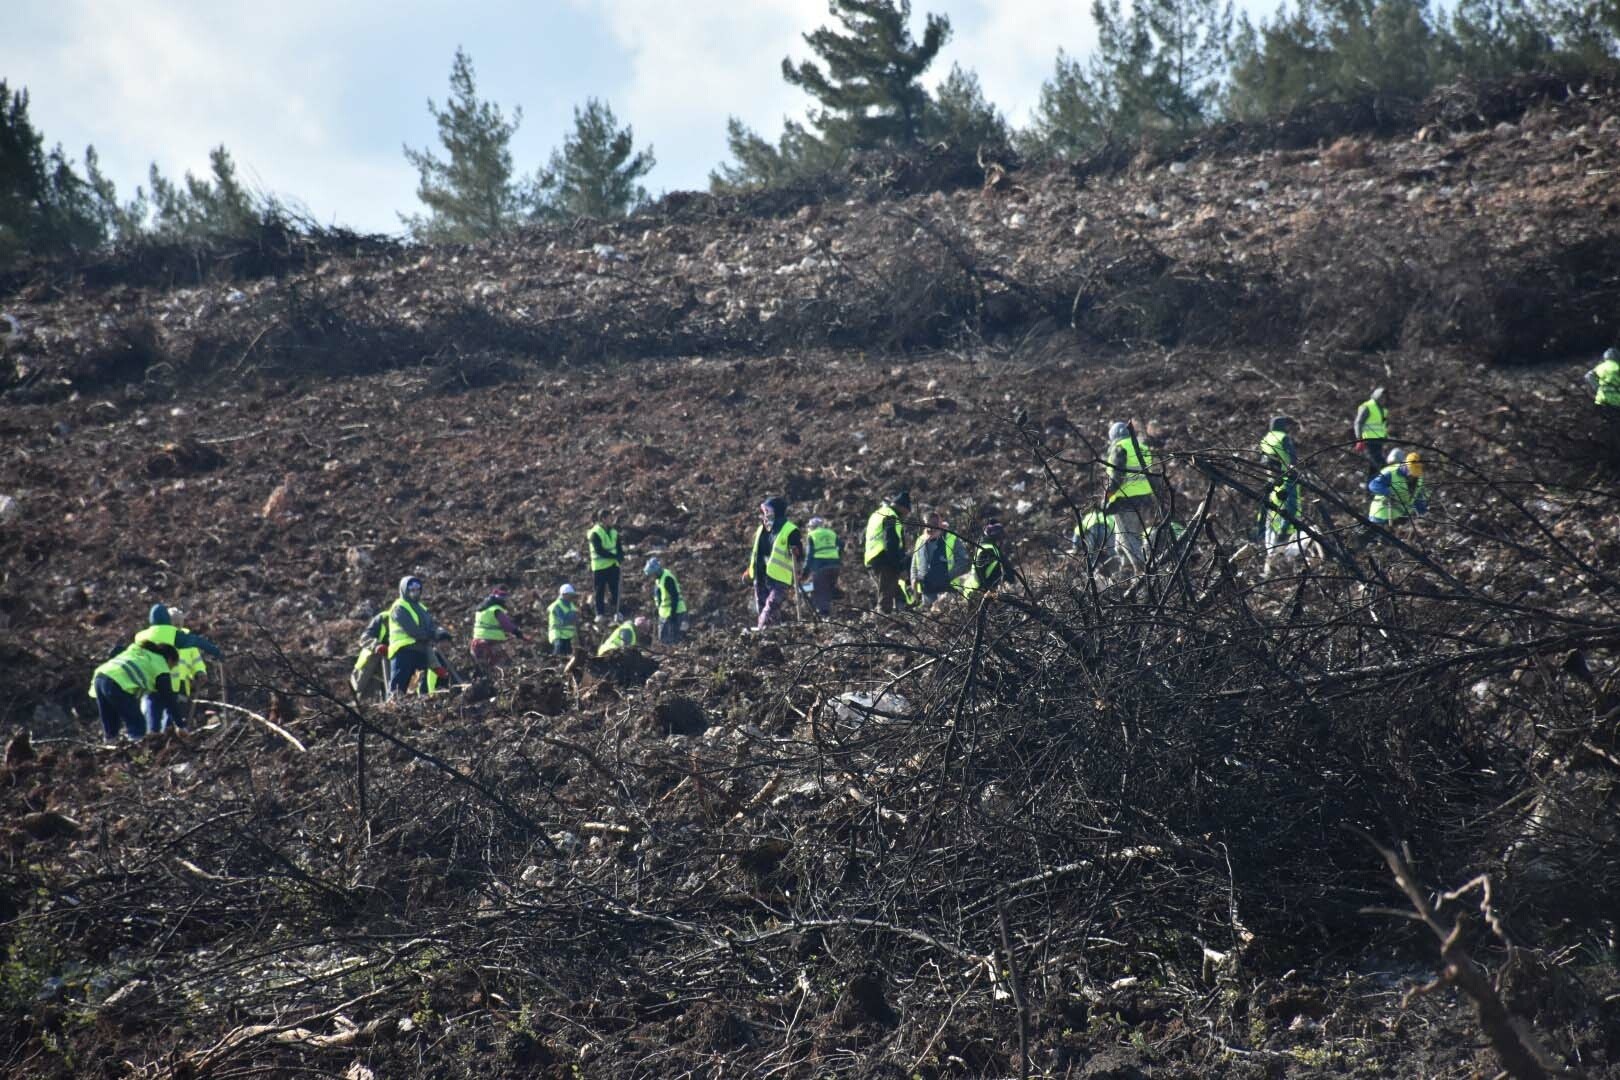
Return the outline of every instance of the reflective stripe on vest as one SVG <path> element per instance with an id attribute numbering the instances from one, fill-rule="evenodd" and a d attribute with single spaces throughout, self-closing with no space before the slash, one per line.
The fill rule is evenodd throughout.
<path id="1" fill-rule="evenodd" d="M 131 645 L 110 660 L 98 666 L 93 673 L 90 696 L 95 697 L 94 682 L 96 676 L 105 676 L 134 697 L 149 692 L 154 689 L 158 677 L 171 671 L 164 658 L 141 645 Z"/>
<path id="2" fill-rule="evenodd" d="M 895 522 L 896 535 L 900 537 L 903 551 L 903 529 L 898 512 L 892 506 L 883 505 L 873 512 L 868 519 L 865 535 L 864 562 L 869 566 L 887 550 L 884 536 L 886 520 L 892 518 Z"/>
<path id="3" fill-rule="evenodd" d="M 598 523 L 588 531 L 587 540 L 594 538 L 599 539 L 599 545 L 604 551 L 618 552 L 618 530 L 610 529 Z M 621 564 L 617 557 L 599 557 L 596 553 L 596 544 L 590 548 L 592 553 L 591 568 L 594 571 L 609 569 Z"/>
<path id="4" fill-rule="evenodd" d="M 1367 411 L 1367 418 L 1363 424 L 1360 437 L 1367 440 L 1374 439 L 1383 439 L 1387 437 L 1386 412 L 1376 400 L 1369 399 L 1361 406 Z"/>
<path id="5" fill-rule="evenodd" d="M 633 622 L 625 622 L 618 627 L 602 642 L 597 651 L 597 657 L 603 657 L 612 652 L 637 645 L 637 637 Z"/>
<path id="6" fill-rule="evenodd" d="M 548 639 L 552 644 L 561 641 L 571 641 L 576 637 L 578 607 L 562 598 L 558 598 L 548 608 Z"/>
<path id="7" fill-rule="evenodd" d="M 1129 435 L 1110 444 L 1107 458 L 1109 477 L 1119 486 L 1108 498 L 1109 503 L 1119 499 L 1141 496 L 1150 496 L 1154 492 L 1144 470 L 1152 464 L 1151 450 Z M 1116 452 L 1122 450 L 1126 459 L 1123 470 L 1116 468 L 1113 463 Z"/>
<path id="8" fill-rule="evenodd" d="M 1620 407 L 1620 363 L 1613 360 L 1604 360 L 1598 364 L 1594 371 L 1598 384 L 1595 400 L 1595 404 L 1609 406 Z"/>
<path id="9" fill-rule="evenodd" d="M 841 560 L 835 531 L 826 527 L 819 527 L 808 531 L 807 538 L 809 548 L 807 556 L 809 560 L 824 563 L 838 564 Z"/>
<path id="10" fill-rule="evenodd" d="M 508 639 L 508 635 L 500 624 L 498 615 L 505 610 L 504 605 L 494 604 L 477 610 L 472 634 L 473 640 L 504 641 Z"/>
<path id="11" fill-rule="evenodd" d="M 426 620 L 426 611 L 419 605 L 415 605 L 401 597 L 389 608 L 387 624 L 388 658 L 393 658 L 400 650 L 418 643 L 406 630 L 398 617 L 402 607 L 412 613 L 419 628 Z"/>
<path id="12" fill-rule="evenodd" d="M 683 591 L 679 587 L 678 580 L 672 571 L 665 568 L 655 583 L 655 596 L 658 614 L 661 619 L 667 620 L 676 615 L 686 613 L 687 609 Z"/>

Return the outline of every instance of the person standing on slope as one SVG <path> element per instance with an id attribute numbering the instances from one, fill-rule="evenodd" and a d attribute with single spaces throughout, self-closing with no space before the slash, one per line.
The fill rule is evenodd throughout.
<path id="1" fill-rule="evenodd" d="M 904 529 L 901 511 L 909 513 L 911 506 L 909 492 L 903 489 L 887 498 L 868 518 L 865 536 L 864 562 L 872 573 L 877 593 L 876 610 L 886 613 L 904 609 L 908 605 L 902 580 L 907 570 L 907 557 L 903 539 Z"/>
<path id="2" fill-rule="evenodd" d="M 587 534 L 593 576 L 595 620 L 600 623 L 606 620 L 610 611 L 615 619 L 621 618 L 620 603 L 620 569 L 623 556 L 618 529 L 608 527 L 604 522 L 608 514 L 603 507 Z M 611 598 L 611 607 L 606 605 Z"/>
<path id="3" fill-rule="evenodd" d="M 789 597 L 789 591 L 798 588 L 796 569 L 804 560 L 804 549 L 799 527 L 787 518 L 787 501 L 779 496 L 772 496 L 760 504 L 761 523 L 754 535 L 745 577 L 753 582 L 758 613 L 757 629 L 762 629 L 780 619 Z"/>
<path id="4" fill-rule="evenodd" d="M 1368 464 L 1367 476 L 1369 480 L 1378 474 L 1384 465 L 1385 453 L 1385 443 L 1388 437 L 1387 413 L 1382 402 L 1385 391 L 1383 387 L 1374 387 L 1369 398 L 1359 406 L 1353 424 L 1353 430 L 1357 440 L 1356 448 L 1366 456 Z"/>

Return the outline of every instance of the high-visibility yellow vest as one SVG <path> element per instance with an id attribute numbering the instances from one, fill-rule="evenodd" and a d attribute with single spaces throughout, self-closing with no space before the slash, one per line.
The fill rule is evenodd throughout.
<path id="1" fill-rule="evenodd" d="M 1367 411 L 1367 416 L 1361 430 L 1361 438 L 1366 440 L 1387 438 L 1386 413 L 1377 400 L 1369 399 L 1361 406 Z"/>
<path id="2" fill-rule="evenodd" d="M 886 504 L 881 506 L 870 515 L 867 523 L 865 535 L 864 564 L 870 565 L 875 561 L 887 550 L 884 536 L 886 521 L 894 518 L 896 533 L 900 538 L 903 551 L 903 525 L 900 521 L 900 514 L 891 506 Z"/>
<path id="3" fill-rule="evenodd" d="M 794 568 L 791 550 L 793 539 L 799 531 L 798 526 L 787 520 L 776 534 L 766 565 L 767 579 L 791 586 L 794 580 Z M 756 530 L 749 552 L 747 576 L 753 579 L 754 557 L 766 527 L 763 522 Z"/>
<path id="4" fill-rule="evenodd" d="M 684 594 L 673 571 L 665 568 L 655 582 L 654 591 L 658 614 L 661 619 L 668 620 L 677 615 L 686 613 L 687 607 Z"/>
<path id="5" fill-rule="evenodd" d="M 577 635 L 577 618 L 578 606 L 559 596 L 548 608 L 548 641 L 554 644 L 559 641 L 572 641 Z"/>
<path id="6" fill-rule="evenodd" d="M 600 547 L 606 551 L 618 552 L 618 530 L 608 528 L 601 524 L 596 524 L 588 531 L 587 540 L 594 538 L 598 539 Z M 620 560 L 616 557 L 599 557 L 596 553 L 596 546 L 592 546 L 591 570 L 598 571 L 612 568 L 620 565 Z"/>
<path id="7" fill-rule="evenodd" d="M 841 562 L 836 533 L 833 529 L 826 527 L 818 527 L 807 531 L 808 554 L 807 560 L 836 564 Z"/>
<path id="8" fill-rule="evenodd" d="M 400 619 L 400 613 L 402 609 L 409 612 L 413 615 L 418 626 L 425 622 L 427 617 L 425 610 L 421 605 L 412 603 L 404 598 L 399 598 L 389 609 L 387 624 L 388 628 L 387 640 L 388 646 L 387 656 L 391 659 L 401 650 L 418 642 L 405 629 Z"/>
<path id="9" fill-rule="evenodd" d="M 1598 384 L 1594 404 L 1620 408 L 1620 362 L 1606 359 L 1599 363 L 1593 371 Z"/>
<path id="10" fill-rule="evenodd" d="M 1133 437 L 1128 435 L 1111 443 L 1107 456 L 1109 476 L 1117 486 L 1107 499 L 1111 503 L 1119 499 L 1153 495 L 1153 489 L 1145 471 L 1152 463 L 1151 450 Z M 1113 464 L 1116 451 L 1124 452 L 1125 462 L 1123 470 L 1116 468 Z"/>
<path id="11" fill-rule="evenodd" d="M 613 652 L 638 645 L 634 622 L 627 621 L 614 630 L 601 644 L 596 653 L 597 657 L 604 657 Z"/>
<path id="12" fill-rule="evenodd" d="M 202 650 L 196 646 L 179 650 L 179 663 L 170 676 L 176 691 L 180 695 L 189 696 L 195 681 L 206 672 L 206 665 L 202 657 Z"/>
<path id="13" fill-rule="evenodd" d="M 477 610 L 472 634 L 473 640 L 504 641 L 508 639 L 508 635 L 499 622 L 498 613 L 505 611 L 504 605 L 494 604 Z"/>
<path id="14" fill-rule="evenodd" d="M 1276 460 L 1281 467 L 1285 470 L 1291 469 L 1294 463 L 1293 459 L 1286 446 L 1287 435 L 1284 431 L 1270 430 L 1265 433 L 1260 443 L 1260 449 L 1263 454 Z"/>
<path id="15" fill-rule="evenodd" d="M 982 579 L 976 566 L 958 579 L 959 590 L 965 598 L 971 599 L 981 591 L 989 591 L 998 587 L 1005 574 L 1001 574 L 1003 559 L 998 547 L 989 541 L 983 541 L 977 549 L 977 553 L 988 553 L 989 557 L 986 561 L 984 577 Z M 975 564 L 979 561 L 976 553 Z"/>
<path id="16" fill-rule="evenodd" d="M 1400 521 L 1413 514 L 1415 502 L 1422 496 L 1422 478 L 1409 478 L 1400 472 L 1401 465 L 1397 463 L 1385 466 L 1380 473 L 1389 477 L 1391 488 L 1390 495 L 1374 495 L 1369 511 L 1369 518 L 1374 521 L 1388 524 Z"/>
<path id="17" fill-rule="evenodd" d="M 163 657 L 139 644 L 132 644 L 110 660 L 98 666 L 94 671 L 89 693 L 92 698 L 96 697 L 94 683 L 97 676 L 106 676 L 127 692 L 135 696 L 151 692 L 155 688 L 157 678 L 171 672 L 169 666 Z"/>
<path id="18" fill-rule="evenodd" d="M 176 640 L 181 628 L 167 624 L 147 626 L 136 634 L 134 640 L 137 645 L 147 642 L 175 646 Z"/>

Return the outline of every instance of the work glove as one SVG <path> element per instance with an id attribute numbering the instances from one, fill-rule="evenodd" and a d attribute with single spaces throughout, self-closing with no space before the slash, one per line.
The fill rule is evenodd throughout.
<path id="1" fill-rule="evenodd" d="M 1361 453 L 1365 453 L 1367 448 L 1366 442 L 1363 440 L 1358 440 L 1355 445 L 1356 452 Z"/>
<path id="2" fill-rule="evenodd" d="M 434 671 L 435 677 L 441 681 L 448 681 L 450 677 L 450 673 L 448 669 L 444 668 L 436 668 Z"/>

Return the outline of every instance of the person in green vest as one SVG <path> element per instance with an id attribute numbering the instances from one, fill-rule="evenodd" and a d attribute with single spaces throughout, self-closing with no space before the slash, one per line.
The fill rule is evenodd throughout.
<path id="1" fill-rule="evenodd" d="M 653 597 L 658 619 L 657 634 L 659 643 L 670 645 L 678 644 L 683 632 L 687 608 L 685 595 L 674 572 L 666 567 L 657 557 L 651 557 L 644 565 L 644 575 L 653 579 Z"/>
<path id="2" fill-rule="evenodd" d="M 171 646 L 177 651 L 195 649 L 217 659 L 223 659 L 219 647 L 205 637 L 173 624 L 171 612 L 163 603 L 156 603 L 149 610 L 149 625 L 134 636 L 134 644 L 150 642 Z M 162 689 L 149 691 L 143 699 L 142 706 L 148 729 L 152 731 L 160 731 L 171 725 L 178 727 L 184 727 L 184 708 L 179 700 L 176 680 L 167 680 Z"/>
<path id="3" fill-rule="evenodd" d="M 1369 523 L 1386 528 L 1392 528 L 1416 515 L 1427 513 L 1428 505 L 1423 477 L 1424 471 L 1420 454 L 1413 452 L 1403 455 L 1397 447 L 1389 452 L 1388 462 L 1366 486 L 1373 496 L 1368 515 Z"/>
<path id="4" fill-rule="evenodd" d="M 929 513 L 925 522 L 925 529 L 913 552 L 910 569 L 911 585 L 921 607 L 929 609 L 951 594 L 954 582 L 970 568 L 969 544 L 950 531 L 945 517 L 937 510 Z"/>
<path id="5" fill-rule="evenodd" d="M 1104 508 L 1098 507 L 1090 510 L 1082 516 L 1071 537 L 1070 553 L 1082 555 L 1089 571 L 1095 571 L 1099 569 L 1115 544 L 1115 528 L 1113 516 Z"/>
<path id="6" fill-rule="evenodd" d="M 142 695 L 173 694 L 173 671 L 179 663 L 179 652 L 173 645 L 150 640 L 133 643 L 94 670 L 88 696 L 96 700 L 105 742 L 109 744 L 116 742 L 121 725 L 130 741 L 139 741 L 146 733 L 148 724 L 140 703 Z"/>
<path id="7" fill-rule="evenodd" d="M 1357 440 L 1355 448 L 1366 456 L 1368 463 L 1368 479 L 1379 473 L 1385 463 L 1385 443 L 1388 437 L 1387 413 L 1382 401 L 1385 391 L 1383 387 L 1374 387 L 1369 398 L 1359 406 L 1353 424 L 1353 430 Z"/>
<path id="8" fill-rule="evenodd" d="M 803 573 L 810 581 L 810 599 L 812 610 L 823 619 L 830 616 L 832 602 L 838 591 L 838 582 L 844 544 L 824 517 L 814 516 L 809 519 L 807 531 L 807 543 Z"/>
<path id="9" fill-rule="evenodd" d="M 434 663 L 436 642 L 450 639 L 449 632 L 438 626 L 433 617 L 421 603 L 423 584 L 419 578 L 409 575 L 400 579 L 397 599 L 388 610 L 388 697 L 405 693 L 413 677 L 422 672 L 421 692 L 428 693 L 435 688 L 429 685 L 429 674 L 436 674 L 441 678 L 447 677 L 449 672 L 437 670 Z"/>
<path id="10" fill-rule="evenodd" d="M 504 643 L 510 638 L 527 639 L 506 611 L 510 592 L 503 586 L 494 586 L 475 612 L 470 650 L 473 657 L 485 670 L 493 672 L 503 669 L 509 662 Z"/>
<path id="11" fill-rule="evenodd" d="M 548 608 L 548 637 L 552 655 L 571 656 L 577 634 L 579 611 L 575 598 L 576 590 L 571 584 L 566 583 L 559 587 L 558 596 Z"/>
<path id="12" fill-rule="evenodd" d="M 1585 380 L 1595 395 L 1594 404 L 1603 407 L 1610 421 L 1620 414 L 1620 348 L 1610 348 L 1605 350 L 1599 363 L 1585 375 Z"/>
<path id="13" fill-rule="evenodd" d="M 1104 498 L 1104 510 L 1113 521 L 1115 549 L 1122 563 L 1139 570 L 1144 567 L 1146 554 L 1144 539 L 1150 515 L 1156 504 L 1149 472 L 1153 462 L 1152 450 L 1127 422 L 1115 421 L 1110 425 L 1108 446 L 1105 458 L 1107 475 Z"/>
<path id="14" fill-rule="evenodd" d="M 359 700 L 372 696 L 386 697 L 387 675 L 388 619 L 389 609 L 385 606 L 375 614 L 361 634 L 358 654 L 350 676 L 350 685 Z"/>
<path id="15" fill-rule="evenodd" d="M 1009 575 L 1009 568 L 1003 548 L 1005 537 L 1004 525 L 998 520 L 992 519 L 983 526 L 983 538 L 974 552 L 971 568 L 962 578 L 959 586 L 963 596 L 970 601 L 977 600 L 981 594 L 993 594 Z"/>
<path id="16" fill-rule="evenodd" d="M 587 532 L 594 589 L 594 614 L 597 622 L 605 621 L 610 610 L 614 619 L 622 618 L 620 610 L 621 564 L 623 556 L 619 531 L 604 524 L 605 509 Z"/>
<path id="17" fill-rule="evenodd" d="M 887 498 L 868 518 L 865 534 L 864 563 L 872 573 L 877 591 L 877 611 L 884 612 L 902 610 L 907 606 L 906 593 L 902 580 L 907 568 L 902 511 L 909 513 L 911 508 L 909 492 L 903 489 Z"/>
<path id="18" fill-rule="evenodd" d="M 1275 416 L 1260 443 L 1259 448 L 1270 475 L 1266 499 L 1260 511 L 1260 533 L 1268 552 L 1288 543 L 1294 534 L 1299 511 L 1297 470 L 1297 451 L 1293 437 L 1296 422 L 1289 416 Z"/>
<path id="19" fill-rule="evenodd" d="M 596 652 L 597 658 L 604 658 L 613 653 L 640 646 L 649 627 L 648 620 L 643 616 L 639 616 L 632 620 L 625 621 L 611 632 L 602 642 Z"/>
<path id="20" fill-rule="evenodd" d="M 755 532 L 744 577 L 753 583 L 755 606 L 758 613 L 756 628 L 761 630 L 780 618 L 793 590 L 798 589 L 797 568 L 804 560 L 804 547 L 799 527 L 788 518 L 786 499 L 773 495 L 760 504 L 761 523 Z"/>

